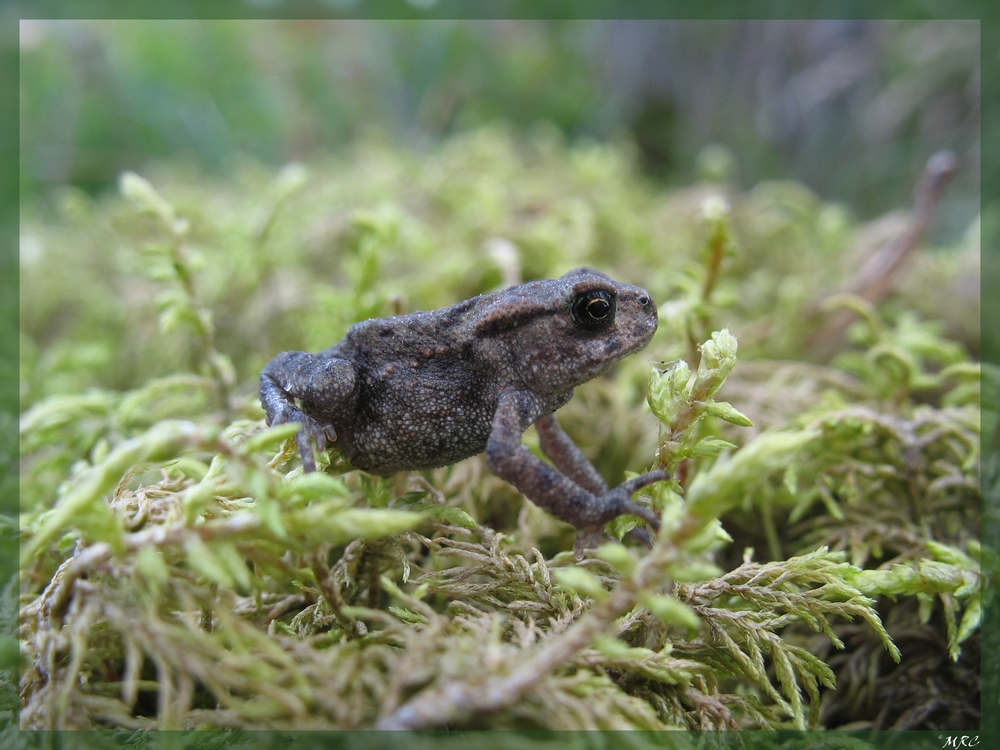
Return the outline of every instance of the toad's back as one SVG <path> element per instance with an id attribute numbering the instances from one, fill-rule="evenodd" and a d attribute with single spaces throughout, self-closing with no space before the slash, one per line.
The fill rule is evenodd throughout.
<path id="1" fill-rule="evenodd" d="M 338 444 L 355 467 L 384 476 L 399 470 L 429 468 L 447 465 L 484 451 L 496 408 L 497 382 L 483 351 L 469 334 L 471 316 L 480 297 L 439 311 L 414 313 L 393 318 L 365 321 L 354 326 L 340 343 L 319 355 L 350 360 L 356 368 L 357 386 L 356 412 L 348 425 L 337 425 Z"/>

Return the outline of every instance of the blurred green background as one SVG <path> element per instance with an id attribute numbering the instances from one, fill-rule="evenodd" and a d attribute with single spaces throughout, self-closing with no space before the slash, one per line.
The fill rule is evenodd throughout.
<path id="1" fill-rule="evenodd" d="M 643 171 L 666 186 L 692 181 L 698 155 L 707 144 L 724 144 L 735 156 L 738 182 L 745 186 L 776 177 L 800 180 L 827 199 L 846 202 L 860 220 L 908 204 L 915 180 L 930 153 L 953 148 L 964 162 L 960 177 L 948 194 L 936 232 L 949 240 L 964 230 L 979 210 L 979 24 L 975 21 L 733 21 L 352 20 L 228 21 L 23 21 L 21 28 L 21 185 L 23 197 L 44 196 L 54 186 L 69 183 L 95 193 L 109 187 L 123 169 L 141 170 L 150 160 L 186 160 L 224 176 L 247 154 L 272 166 L 331 152 L 361 138 L 378 138 L 424 150 L 445 136 L 501 120 L 520 130 L 553 123 L 571 139 L 626 139 L 637 144 Z"/>

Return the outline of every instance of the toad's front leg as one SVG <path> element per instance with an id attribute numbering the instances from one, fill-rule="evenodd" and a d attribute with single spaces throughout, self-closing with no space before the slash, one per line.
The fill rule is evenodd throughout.
<path id="1" fill-rule="evenodd" d="M 260 377 L 259 395 L 269 426 L 295 422 L 302 425 L 302 430 L 295 436 L 305 472 L 314 472 L 316 468 L 312 445 L 314 441 L 318 451 L 324 451 L 328 439 L 332 443 L 338 439 L 332 421 L 332 414 L 345 414 L 355 398 L 356 375 L 354 366 L 346 360 L 300 352 L 285 352 L 276 356 L 263 370 Z"/>
<path id="2" fill-rule="evenodd" d="M 603 496 L 609 493 L 609 489 L 603 479 L 591 463 L 567 434 L 563 431 L 554 414 L 550 414 L 537 420 L 534 424 L 539 436 L 541 450 L 552 461 L 556 468 L 575 483 L 597 496 Z M 577 538 L 576 548 L 579 557 L 583 549 L 596 546 L 601 543 L 603 534 L 599 532 L 587 533 L 581 532 Z M 667 479 L 667 475 L 661 471 L 656 471 L 634 478 L 631 482 L 639 481 L 638 488 L 653 482 Z M 640 526 L 628 532 L 627 537 L 647 546 L 652 544 L 648 533 Z M 650 522 L 651 529 L 658 530 L 660 521 L 654 516 L 632 512 Z M 628 482 L 614 490 L 623 493 L 626 499 L 635 491 Z M 637 506 L 648 513 L 652 512 L 642 506 Z"/>
<path id="3" fill-rule="evenodd" d="M 587 469 L 577 460 L 566 467 L 573 479 L 537 458 L 521 442 L 523 432 L 536 416 L 532 394 L 515 391 L 505 391 L 500 396 L 486 450 L 487 463 L 492 471 L 513 485 L 534 503 L 593 538 L 598 535 L 605 523 L 623 514 L 635 515 L 643 519 L 656 531 L 659 527 L 659 520 L 651 509 L 631 501 L 631 495 L 643 487 L 668 478 L 663 471 L 649 472 L 608 490 L 593 468 Z M 562 433 L 549 430 L 542 441 L 572 442 Z M 590 465 L 573 445 L 572 454 Z M 545 430 L 551 425 L 544 423 L 541 430 Z M 590 490 L 602 490 L 599 494 Z"/>

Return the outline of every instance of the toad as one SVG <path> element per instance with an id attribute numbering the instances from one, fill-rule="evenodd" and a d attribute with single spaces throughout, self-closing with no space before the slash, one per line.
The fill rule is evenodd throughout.
<path id="1" fill-rule="evenodd" d="M 611 489 L 559 425 L 553 413 L 571 399 L 574 388 L 606 372 L 614 363 L 646 346 L 657 328 L 657 310 L 648 292 L 639 287 L 620 283 L 595 270 L 581 267 L 557 279 L 533 281 L 437 310 L 369 320 L 354 325 L 341 342 L 319 353 L 285 352 L 275 357 L 260 374 L 260 396 L 268 424 L 299 423 L 302 427 L 296 439 L 305 472 L 315 471 L 314 449 L 338 448 L 354 467 L 376 475 L 440 467 L 483 452 L 489 468 L 536 504 L 578 529 L 577 550 L 598 543 L 604 523 L 625 513 L 640 517 L 656 531 L 660 522 L 651 509 L 630 500 L 635 491 L 667 478 L 663 471 L 650 471 Z M 552 465 L 541 460 L 520 442 L 524 431 L 535 424 L 541 449 Z"/>

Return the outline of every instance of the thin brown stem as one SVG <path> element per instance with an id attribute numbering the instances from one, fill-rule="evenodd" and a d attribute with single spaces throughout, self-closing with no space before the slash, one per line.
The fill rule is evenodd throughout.
<path id="1" fill-rule="evenodd" d="M 917 247 L 931 225 L 944 190 L 958 169 L 958 160 L 953 152 L 943 151 L 935 154 L 929 159 L 916 189 L 915 204 L 910 222 L 906 229 L 875 252 L 840 293 L 846 293 L 863 299 L 876 305 L 887 297 L 898 274 L 904 263 Z M 820 330 L 812 336 L 809 347 L 823 359 L 830 359 L 840 346 L 844 332 L 856 317 L 853 311 L 842 309 L 832 316 Z"/>

